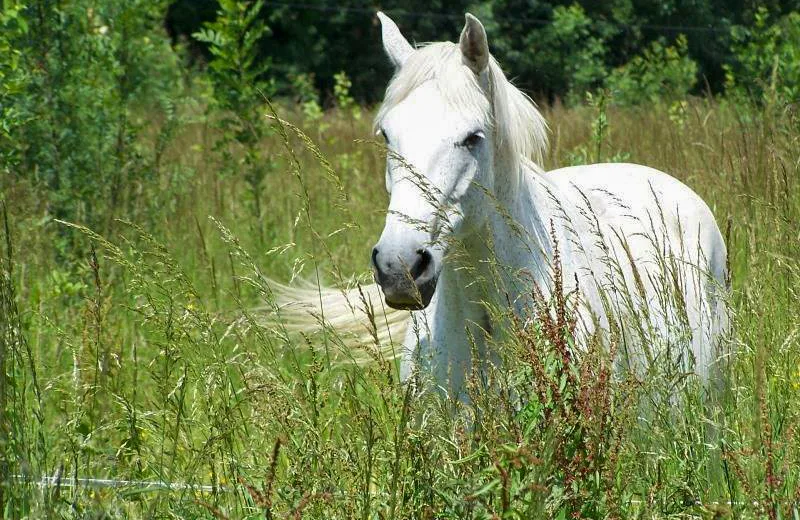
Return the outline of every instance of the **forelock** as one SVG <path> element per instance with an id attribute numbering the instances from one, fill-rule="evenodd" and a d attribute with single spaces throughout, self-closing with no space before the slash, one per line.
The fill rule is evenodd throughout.
<path id="1" fill-rule="evenodd" d="M 412 91 L 427 82 L 433 81 L 448 108 L 461 111 L 494 128 L 496 148 L 513 163 L 532 162 L 541 165 L 547 145 L 547 125 L 532 100 L 507 80 L 496 60 L 492 56 L 481 80 L 486 80 L 483 88 L 479 82 L 479 78 L 462 61 L 461 51 L 456 44 L 449 42 L 437 42 L 428 44 L 416 49 L 396 72 L 388 86 L 384 101 L 375 118 L 375 129 L 380 127 L 387 113 L 408 97 Z"/>
<path id="2" fill-rule="evenodd" d="M 417 49 L 396 72 L 387 88 L 384 101 L 375 119 L 376 128 L 380 126 L 387 113 L 408 97 L 415 89 L 428 82 L 433 82 L 449 109 L 462 111 L 476 117 L 486 124 L 492 124 L 490 99 L 480 86 L 474 73 L 462 63 L 459 47 L 451 42 L 438 42 L 425 45 Z"/>

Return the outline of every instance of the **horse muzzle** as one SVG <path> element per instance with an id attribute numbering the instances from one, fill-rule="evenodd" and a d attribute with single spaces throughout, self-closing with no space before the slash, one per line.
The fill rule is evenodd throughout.
<path id="1" fill-rule="evenodd" d="M 427 248 L 419 248 L 410 253 L 394 251 L 382 251 L 375 247 L 372 253 L 372 262 L 374 278 L 383 290 L 386 304 L 394 309 L 409 310 L 421 310 L 428 306 L 435 292 L 438 276 L 433 256 Z"/>

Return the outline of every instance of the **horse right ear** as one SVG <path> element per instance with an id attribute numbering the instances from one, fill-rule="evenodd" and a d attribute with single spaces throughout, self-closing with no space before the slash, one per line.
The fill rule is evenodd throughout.
<path id="1" fill-rule="evenodd" d="M 384 13 L 379 11 L 377 15 L 380 20 L 382 29 L 382 40 L 385 51 L 396 68 L 399 69 L 410 55 L 414 52 L 414 49 L 401 33 L 396 24 Z"/>
<path id="2" fill-rule="evenodd" d="M 465 13 L 466 22 L 460 37 L 459 46 L 462 53 L 462 60 L 474 73 L 480 75 L 489 63 L 489 48 L 486 33 L 483 25 L 478 19 L 469 13 Z"/>

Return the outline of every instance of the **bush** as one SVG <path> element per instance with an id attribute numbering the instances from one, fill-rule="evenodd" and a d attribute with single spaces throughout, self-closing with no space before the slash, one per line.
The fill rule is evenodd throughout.
<path id="1" fill-rule="evenodd" d="M 726 90 L 732 94 L 745 95 L 761 100 L 778 96 L 792 102 L 800 100 L 800 13 L 793 12 L 770 24 L 769 12 L 763 6 L 756 13 L 753 27 L 735 26 L 732 31 L 733 44 L 732 49 L 735 60 L 735 64 L 726 66 Z"/>
<path id="2" fill-rule="evenodd" d="M 611 30 L 605 26 L 595 24 L 577 2 L 569 7 L 559 6 L 554 9 L 552 23 L 533 33 L 535 37 L 530 40 L 530 47 L 524 51 L 530 53 L 535 62 L 534 68 L 545 72 L 553 71 L 554 77 L 561 77 L 564 81 L 563 90 L 580 99 L 584 92 L 600 85 L 606 74 L 606 68 L 604 62 L 607 50 L 606 42 L 611 35 Z"/>
<path id="3" fill-rule="evenodd" d="M 262 191 L 266 177 L 275 167 L 275 160 L 262 148 L 261 141 L 269 132 L 263 108 L 265 99 L 275 93 L 274 81 L 264 79 L 269 67 L 269 60 L 260 59 L 258 43 L 271 29 L 259 18 L 264 1 L 253 2 L 230 0 L 221 0 L 215 21 L 206 24 L 202 30 L 194 34 L 195 39 L 208 44 L 213 57 L 209 64 L 209 75 L 214 91 L 209 115 L 221 133 L 215 144 L 215 149 L 223 160 L 221 173 L 229 178 L 242 174 L 249 187 L 252 198 L 251 208 L 257 224 L 256 234 L 262 239 L 264 234 L 263 223 Z"/>
<path id="4" fill-rule="evenodd" d="M 606 87 L 611 90 L 616 102 L 623 105 L 633 105 L 643 103 L 655 103 L 661 101 L 671 101 L 685 96 L 695 86 L 697 74 L 697 65 L 687 54 L 687 39 L 681 34 L 673 45 L 667 46 L 663 40 L 654 41 L 641 55 L 634 58 L 626 64 L 612 71 L 606 80 Z"/>
<path id="5" fill-rule="evenodd" d="M 0 74 L 3 78 L 1 122 L 4 154 L 14 155 L 15 159 L 8 168 L 14 177 L 23 178 L 47 192 L 50 213 L 59 218 L 83 221 L 95 226 L 111 223 L 118 207 L 129 205 L 134 197 L 129 187 L 152 174 L 152 159 L 137 143 L 136 136 L 143 125 L 132 116 L 134 106 L 165 104 L 177 95 L 180 77 L 178 61 L 157 21 L 165 8 L 165 2 L 125 1 L 94 2 L 79 0 L 59 5 L 42 1 L 23 8 L 20 4 L 3 12 Z"/>
<path id="6" fill-rule="evenodd" d="M 21 5 L 16 2 L 9 2 L 0 13 L 0 161 L 5 173 L 18 158 L 21 143 L 14 139 L 14 135 L 18 127 L 24 124 L 26 116 L 21 109 L 21 101 L 24 96 L 29 76 L 22 65 L 22 52 L 14 46 L 14 42 L 23 38 L 28 33 L 28 25 L 21 11 Z"/>

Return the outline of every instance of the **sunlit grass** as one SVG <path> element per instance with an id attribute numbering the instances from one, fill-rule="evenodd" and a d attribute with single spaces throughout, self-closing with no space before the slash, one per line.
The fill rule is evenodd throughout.
<path id="1" fill-rule="evenodd" d="M 153 184 L 130 187 L 145 192 L 102 237 L 51 221 L 33 185 L 4 182 L 11 250 L 3 246 L 2 349 L 7 375 L 0 406 L 16 429 L 4 433 L 7 475 L 4 485 L 9 516 L 212 517 L 431 518 L 556 516 L 580 509 L 588 516 L 647 517 L 791 518 L 800 499 L 800 175 L 800 125 L 796 113 L 776 107 L 755 110 L 724 102 L 691 100 L 674 106 L 608 110 L 609 127 L 600 141 L 592 137 L 593 108 L 545 107 L 553 140 L 548 169 L 580 160 L 623 159 L 663 169 L 687 183 L 711 205 L 729 248 L 735 358 L 724 368 L 722 396 L 709 403 L 699 386 L 686 385 L 679 408 L 664 402 L 652 415 L 639 417 L 634 404 L 642 387 L 634 381 L 613 379 L 601 370 L 600 351 L 575 368 L 574 401 L 547 402 L 536 388 L 568 376 L 557 356 L 541 366 L 524 361 L 531 352 L 548 359 L 565 329 L 540 338 L 541 331 L 519 330 L 507 347 L 508 367 L 492 375 L 493 385 L 473 381 L 473 407 L 446 402 L 434 393 L 417 396 L 398 384 L 394 364 L 381 359 L 363 368 L 328 361 L 343 346 L 332 336 L 323 348 L 309 349 L 303 337 L 264 323 L 253 309 L 273 304 L 265 275 L 285 282 L 294 277 L 334 284 L 367 271 L 368 253 L 382 228 L 386 205 L 381 148 L 355 141 L 372 136 L 368 112 L 360 120 L 334 111 L 311 123 L 288 109 L 278 109 L 280 116 L 296 123 L 314 140 L 339 177 L 336 182 L 294 134 L 286 147 L 276 132 L 262 143 L 277 160 L 259 195 L 263 220 L 255 219 L 253 195 L 243 177 L 221 174 L 213 127 L 201 120 L 183 125 L 165 150 Z M 38 476 L 175 482 L 212 488 L 158 489 L 37 486 Z M 513 401 L 524 390 L 550 412 L 530 415 Z M 341 199 L 334 183 L 341 182 L 346 199 Z"/>

